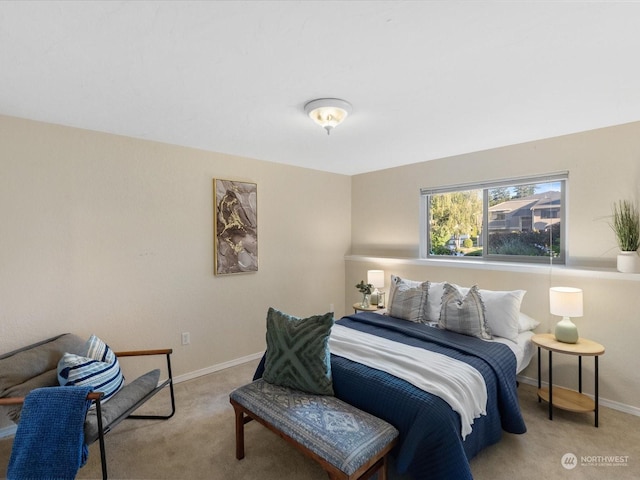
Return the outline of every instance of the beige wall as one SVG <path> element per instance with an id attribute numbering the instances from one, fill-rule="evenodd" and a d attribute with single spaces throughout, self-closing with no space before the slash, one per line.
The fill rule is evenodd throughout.
<path id="1" fill-rule="evenodd" d="M 463 155 L 354 176 L 352 180 L 352 253 L 357 254 L 394 255 L 404 257 L 418 257 L 418 233 L 419 189 L 426 187 L 492 180 L 562 171 L 569 171 L 568 201 L 568 245 L 572 263 L 593 266 L 614 267 L 617 250 L 615 240 L 607 223 L 613 202 L 621 198 L 640 199 L 640 122 L 625 125 Z"/>
<path id="2" fill-rule="evenodd" d="M 574 263 L 613 269 L 616 246 L 606 221 L 611 202 L 623 197 L 640 198 L 640 123 L 503 148 L 349 177 L 243 158 L 0 116 L 0 353 L 63 331 L 103 336 L 116 350 L 173 346 L 175 375 L 186 376 L 263 351 L 265 311 L 270 305 L 299 316 L 325 312 L 333 302 L 337 315 L 351 312 L 346 306 L 360 299 L 354 286 L 374 266 L 408 277 L 450 281 L 496 289 L 523 288 L 527 290 L 522 310 L 542 320 L 541 331 L 554 324 L 548 312 L 547 288 L 552 285 L 575 285 L 585 289 L 585 316 L 577 321 L 581 334 L 603 343 L 608 351 L 601 360 L 601 395 L 611 402 L 640 409 L 640 371 L 628 367 L 639 363 L 637 342 L 640 337 L 640 280 L 606 271 L 604 278 L 581 270 L 529 272 L 442 267 L 392 260 L 418 257 L 419 187 L 569 170 L 569 252 Z M 217 177 L 258 183 L 260 270 L 254 274 L 217 277 L 213 275 L 212 179 Z M 569 386 L 576 384 L 574 364 L 558 360 L 557 378 Z M 180 332 L 190 331 L 192 345 L 180 346 Z M 386 260 L 346 257 L 348 253 L 392 258 Z M 592 362 L 586 361 L 584 378 L 591 379 Z M 535 379 L 535 369 L 529 368 L 524 374 Z"/>
<path id="3" fill-rule="evenodd" d="M 265 319 L 269 305 L 300 317 L 328 310 L 331 302 L 339 312 L 344 309 L 344 257 L 350 249 L 350 177 L 243 158 L 0 116 L 0 353 L 65 331 L 88 337 L 92 332 L 105 339 L 116 350 L 173 346 L 174 375 L 180 376 L 264 351 Z M 213 177 L 253 182 L 258 185 L 259 273 L 213 276 Z M 191 346 L 180 346 L 181 332 L 191 333 Z"/>
<path id="4" fill-rule="evenodd" d="M 581 335 L 603 343 L 607 350 L 601 361 L 601 396 L 615 406 L 616 402 L 631 407 L 640 415 L 640 370 L 629 366 L 640 364 L 640 275 L 619 274 L 614 271 L 617 249 L 614 237 L 607 223 L 613 201 L 623 198 L 640 200 L 640 122 L 620 126 L 474 153 L 354 176 L 352 182 L 352 257 L 346 262 L 347 306 L 358 300 L 359 294 L 352 286 L 366 276 L 366 269 L 383 268 L 387 276 L 392 273 L 418 280 L 449 281 L 469 286 L 475 283 L 486 289 L 527 289 L 522 310 L 542 321 L 539 332 L 547 331 L 559 319 L 548 314 L 548 288 L 557 284 L 584 288 L 585 302 L 585 317 L 576 320 Z M 419 188 L 522 176 L 569 170 L 568 199 L 568 246 L 571 268 L 489 269 L 444 266 L 427 262 L 394 261 L 393 258 L 417 258 L 419 249 Z M 563 384 L 574 388 L 577 384 L 576 361 L 569 363 L 558 357 L 556 379 Z M 593 361 L 584 361 L 586 390 L 593 393 Z M 535 362 L 523 374 L 532 379 L 537 379 Z M 390 257 L 386 259 L 363 258 L 359 256 Z"/>

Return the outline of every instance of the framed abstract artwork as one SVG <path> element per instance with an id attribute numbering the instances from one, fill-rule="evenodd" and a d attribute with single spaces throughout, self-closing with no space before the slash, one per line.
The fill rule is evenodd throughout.
<path id="1" fill-rule="evenodd" d="M 258 243 L 257 220 L 257 184 L 230 180 L 213 179 L 214 193 L 214 275 L 221 275 L 254 272 L 258 271 Z"/>

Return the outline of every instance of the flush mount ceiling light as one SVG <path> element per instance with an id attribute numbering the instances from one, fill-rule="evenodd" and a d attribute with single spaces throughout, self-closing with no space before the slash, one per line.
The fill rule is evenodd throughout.
<path id="1" fill-rule="evenodd" d="M 310 101 L 304 107 L 305 113 L 315 122 L 324 128 L 329 136 L 331 130 L 338 125 L 351 113 L 352 109 L 351 104 L 341 99 L 329 98 L 323 98 Z"/>

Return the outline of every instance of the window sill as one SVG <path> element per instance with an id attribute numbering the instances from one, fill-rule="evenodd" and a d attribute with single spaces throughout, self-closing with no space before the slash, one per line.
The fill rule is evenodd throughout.
<path id="1" fill-rule="evenodd" d="M 469 269 L 523 273 L 549 275 L 552 271 L 554 275 L 617 280 L 640 281 L 640 274 L 622 273 L 612 268 L 579 267 L 575 266 L 560 265 L 532 264 L 500 262 L 492 262 L 480 260 L 470 260 L 458 259 L 454 260 L 444 259 L 396 258 L 360 255 L 345 255 L 345 261 L 378 263 L 384 265 L 415 265 L 439 267 Z"/>

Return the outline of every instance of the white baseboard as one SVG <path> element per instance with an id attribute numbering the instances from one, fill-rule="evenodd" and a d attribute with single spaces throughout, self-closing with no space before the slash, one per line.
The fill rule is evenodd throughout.
<path id="1" fill-rule="evenodd" d="M 599 400 L 599 406 L 604 406 L 609 408 L 636 416 L 640 416 L 640 408 L 628 405 L 618 402 L 604 398 L 600 397 Z M 532 378 L 518 375 L 516 379 L 522 383 L 531 385 L 537 387 L 538 383 L 537 379 Z M 594 400 L 594 395 L 586 393 L 584 394 Z M 548 386 L 548 382 L 543 381 L 542 384 L 544 386 Z"/>
<path id="2" fill-rule="evenodd" d="M 245 363 L 259 359 L 263 356 L 264 352 L 260 352 L 226 362 L 225 362 L 201 369 L 174 377 L 174 384 L 179 383 L 212 373 L 216 372 Z"/>

